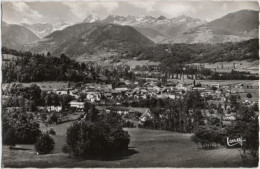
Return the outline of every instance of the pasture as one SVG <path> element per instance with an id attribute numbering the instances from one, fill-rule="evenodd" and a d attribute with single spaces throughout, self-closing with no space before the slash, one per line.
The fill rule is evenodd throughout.
<path id="1" fill-rule="evenodd" d="M 197 145 L 191 142 L 190 139 L 191 134 L 183 134 L 174 132 L 158 130 L 152 130 L 136 128 L 130 129 L 126 128 L 132 138 L 129 145 L 129 150 L 123 154 L 98 160 L 77 160 L 69 157 L 68 155 L 61 152 L 61 148 L 65 144 L 66 134 L 66 128 L 70 126 L 71 122 L 68 122 L 54 126 L 50 126 L 56 131 L 56 136 L 54 136 L 55 144 L 56 142 L 54 153 L 47 155 L 36 155 L 33 145 L 17 145 L 26 150 L 10 150 L 7 145 L 3 147 L 3 165 L 6 167 L 62 167 L 66 168 L 77 167 L 83 168 L 88 167 L 160 167 L 241 167 L 241 159 L 239 149 L 228 149 L 222 146 L 211 150 L 198 149 Z M 42 131 L 46 129 L 46 127 L 42 127 Z"/>

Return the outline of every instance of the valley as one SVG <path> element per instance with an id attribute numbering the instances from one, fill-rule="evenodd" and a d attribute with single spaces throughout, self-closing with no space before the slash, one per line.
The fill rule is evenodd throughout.
<path id="1" fill-rule="evenodd" d="M 2 132 L 2 167 L 13 168 L 137 168 L 143 167 L 208 168 L 220 168 L 257 167 L 259 163 L 259 8 L 258 2 L 222 1 L 139 1 L 80 1 L 2 2 L 2 46 L 1 50 L 2 62 L 1 106 Z"/>

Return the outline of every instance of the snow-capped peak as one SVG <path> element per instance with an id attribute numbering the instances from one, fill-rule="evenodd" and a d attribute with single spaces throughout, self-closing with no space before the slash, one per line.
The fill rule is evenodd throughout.
<path id="1" fill-rule="evenodd" d="M 97 16 L 89 14 L 89 15 L 82 21 L 87 23 L 91 23 L 95 22 L 100 21 L 100 18 Z"/>

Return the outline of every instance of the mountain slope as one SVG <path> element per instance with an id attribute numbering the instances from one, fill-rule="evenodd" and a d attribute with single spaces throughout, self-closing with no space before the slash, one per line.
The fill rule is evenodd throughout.
<path id="1" fill-rule="evenodd" d="M 134 56 L 139 60 L 143 60 L 158 61 L 167 65 L 171 65 L 177 62 L 197 63 L 198 62 L 207 62 L 211 63 L 225 61 L 244 60 L 248 60 L 252 61 L 259 60 L 259 39 L 251 39 L 246 41 L 240 42 L 229 42 L 223 43 L 205 44 L 201 43 L 191 44 L 158 44 L 150 46 L 140 47 L 133 50 L 128 53 L 129 57 Z"/>
<path id="2" fill-rule="evenodd" d="M 30 43 L 34 41 L 39 40 L 39 37 L 37 36 L 31 31 L 26 28 L 19 25 L 11 24 L 7 24 L 6 22 L 2 21 L 2 46 L 18 50 L 20 50 L 24 49 L 24 45 Z"/>
<path id="3" fill-rule="evenodd" d="M 259 19 L 258 11 L 248 10 L 243 10 L 233 13 L 231 13 L 221 18 L 215 20 L 204 25 L 207 27 L 211 29 L 213 33 L 219 34 L 234 35 L 242 35 L 242 36 L 255 29 L 258 29 L 258 17 Z"/>
<path id="4" fill-rule="evenodd" d="M 22 23 L 21 26 L 25 27 L 30 30 L 39 37 L 42 38 L 50 34 L 55 31 L 64 29 L 65 28 L 71 25 L 71 24 L 61 21 L 61 22 L 54 25 L 47 23 L 42 23 L 28 24 Z"/>
<path id="5" fill-rule="evenodd" d="M 141 17 L 131 16 L 123 17 L 125 16 L 119 16 L 109 15 L 108 17 L 101 21 L 101 22 L 106 23 L 110 23 L 122 25 L 128 25 L 133 27 L 148 38 L 152 40 L 152 41 L 156 43 L 164 40 L 170 37 L 172 38 L 184 32 L 189 29 L 205 23 L 205 21 L 204 21 L 186 16 L 183 15 L 178 17 L 172 18 L 167 18 L 163 16 L 159 16 L 158 18 L 150 16 Z"/>
<path id="6" fill-rule="evenodd" d="M 249 39 L 258 37 L 258 19 L 259 21 L 258 11 L 248 10 L 243 10 L 228 14 L 220 18 L 204 24 L 190 29 L 178 36 L 174 38 L 170 38 L 164 41 L 168 43 L 213 43 L 235 41 L 241 41 Z"/>
<path id="7" fill-rule="evenodd" d="M 40 52 L 49 51 L 54 54 L 66 53 L 71 56 L 77 56 L 85 54 L 91 55 L 98 52 L 104 52 L 115 51 L 119 53 L 134 47 L 142 45 L 150 45 L 154 43 L 133 28 L 129 26 L 123 26 L 111 24 L 93 23 L 81 23 L 66 28 L 60 31 L 56 31 L 36 43 L 30 44 L 31 50 L 35 52 Z"/>
<path id="8" fill-rule="evenodd" d="M 46 24 L 43 23 L 29 24 L 22 23 L 21 26 L 25 27 L 30 30 L 39 37 L 41 38 L 53 32 L 54 31 L 54 27 L 50 24 L 46 23 Z"/>
<path id="9" fill-rule="evenodd" d="M 150 39 L 151 40 L 156 43 L 163 40 L 164 38 L 165 40 L 165 35 L 164 35 L 157 31 L 151 28 L 141 27 L 135 27 L 135 29 L 143 35 Z"/>

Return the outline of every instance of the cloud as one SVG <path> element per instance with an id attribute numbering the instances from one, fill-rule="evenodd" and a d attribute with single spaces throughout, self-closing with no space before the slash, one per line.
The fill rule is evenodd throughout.
<path id="1" fill-rule="evenodd" d="M 109 13 L 113 12 L 113 11 L 119 7 L 119 6 L 118 2 L 108 1 L 99 2 L 95 1 L 97 2 L 63 2 L 62 4 L 67 6 L 70 10 L 77 18 L 81 20 L 85 18 L 88 14 L 98 13 L 98 11 L 105 11 Z"/>
<path id="2" fill-rule="evenodd" d="M 222 9 L 223 8 L 225 10 L 227 10 L 227 3 L 223 3 Z"/>
<path id="3" fill-rule="evenodd" d="M 157 3 L 156 1 L 152 1 L 144 0 L 142 1 L 127 1 L 127 3 L 128 3 L 134 6 L 134 7 L 141 8 L 147 11 L 147 12 L 151 12 L 155 10 L 155 7 Z"/>
<path id="4" fill-rule="evenodd" d="M 158 4 L 157 9 L 158 10 L 162 13 L 168 16 L 173 17 L 183 14 L 184 14 L 190 11 L 191 12 L 196 12 L 196 9 L 189 5 L 185 4 L 181 4 L 176 2 L 177 3 L 164 3 Z"/>
<path id="5" fill-rule="evenodd" d="M 43 18 L 43 17 L 39 12 L 32 9 L 24 2 L 14 2 L 12 3 L 11 4 L 11 8 L 14 10 L 12 11 L 17 17 L 17 21 L 21 23 L 22 22 L 31 23 L 32 20 L 38 20 Z"/>

